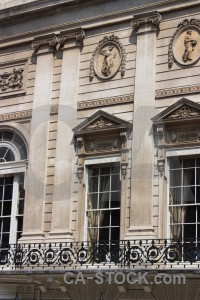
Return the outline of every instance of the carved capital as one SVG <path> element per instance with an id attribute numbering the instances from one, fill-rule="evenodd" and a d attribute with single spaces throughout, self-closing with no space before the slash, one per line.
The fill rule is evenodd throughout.
<path id="1" fill-rule="evenodd" d="M 82 41 L 85 37 L 85 32 L 82 30 L 79 31 L 71 34 L 62 34 L 58 36 L 58 44 L 63 45 L 67 40 L 71 40 L 74 39 L 78 41 Z"/>
<path id="2" fill-rule="evenodd" d="M 141 26 L 143 25 L 150 24 L 150 25 L 152 24 L 156 26 L 158 26 L 160 23 L 162 19 L 161 15 L 158 13 L 156 13 L 151 16 L 144 16 L 146 15 L 142 16 L 143 15 L 139 16 L 135 16 L 131 23 L 131 25 L 133 29 L 137 29 Z"/>
<path id="3" fill-rule="evenodd" d="M 33 41 L 31 46 L 33 50 L 37 50 L 42 46 L 50 46 L 54 48 L 55 48 L 58 42 L 58 40 L 57 36 L 54 36 L 50 37 L 46 39 L 41 39 L 35 40 Z"/>

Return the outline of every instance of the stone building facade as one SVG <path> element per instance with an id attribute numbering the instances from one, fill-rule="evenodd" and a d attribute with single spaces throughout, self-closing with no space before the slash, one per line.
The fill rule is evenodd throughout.
<path id="1" fill-rule="evenodd" d="M 3 0 L 0 4 L 0 205 L 0 299 L 55 299 L 89 300 L 100 299 L 199 299 L 200 203 L 200 40 L 200 1 L 178 0 L 165 1 L 101 0 L 57 0 Z M 173 282 L 175 275 L 181 276 L 187 282 Z M 94 282 L 98 271 L 102 277 L 101 284 Z"/>

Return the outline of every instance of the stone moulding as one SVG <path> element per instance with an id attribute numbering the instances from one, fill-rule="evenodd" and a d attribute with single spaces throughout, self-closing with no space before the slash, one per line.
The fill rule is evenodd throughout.
<path id="1" fill-rule="evenodd" d="M 32 110 L 24 110 L 26 111 L 21 111 L 10 113 L 4 114 L 0 114 L 0 122 L 8 121 L 13 120 L 20 119 L 31 118 L 32 116 Z M 51 106 L 50 111 L 50 113 L 51 115 L 59 113 L 58 112 L 58 106 Z"/>
<path id="2" fill-rule="evenodd" d="M 130 95 L 119 96 L 115 97 L 111 97 L 95 100 L 84 101 L 78 102 L 77 109 L 80 110 L 88 109 L 96 107 L 101 107 L 105 106 L 121 104 L 128 103 L 133 103 L 134 99 L 134 94 L 130 94 Z"/>
<path id="3" fill-rule="evenodd" d="M 114 35 L 108 36 L 110 37 L 106 36 L 104 38 L 99 41 L 98 45 L 94 51 L 92 55 L 92 57 L 90 61 L 90 70 L 89 75 L 90 81 L 92 81 L 95 75 L 100 78 L 105 80 L 113 76 L 119 71 L 121 72 L 121 76 L 123 77 L 125 73 L 126 67 L 126 54 L 125 49 L 122 43 L 120 42 L 118 37 L 113 34 Z M 119 67 L 116 72 L 107 77 L 99 76 L 99 75 L 95 69 L 95 62 L 100 51 L 104 46 L 105 45 L 112 46 L 118 48 L 120 52 L 120 56 L 121 61 Z"/>
<path id="4" fill-rule="evenodd" d="M 32 46 L 31 44 L 33 50 L 37 50 L 40 46 L 44 46 L 46 45 L 54 47 L 56 49 L 60 46 L 65 43 L 66 40 L 75 39 L 79 41 L 84 39 L 85 37 L 85 32 L 82 30 L 69 34 L 65 34 L 55 35 L 46 39 L 37 39 L 32 42 Z"/>
<path id="5" fill-rule="evenodd" d="M 13 68 L 12 71 L 8 72 L 3 72 L 5 73 L 0 74 L 0 93 L 4 93 L 8 91 L 17 90 L 18 90 L 22 89 L 23 85 L 23 75 L 24 69 L 22 68 L 17 68 L 19 69 Z"/>
<path id="6" fill-rule="evenodd" d="M 181 22 L 179 23 L 177 28 L 172 37 L 169 44 L 168 53 L 168 64 L 169 68 L 171 68 L 173 64 L 176 59 L 174 56 L 174 43 L 176 39 L 180 34 L 180 33 L 188 28 L 198 28 L 196 29 L 200 30 L 200 19 L 196 19 L 192 18 L 194 19 L 185 19 Z"/>
<path id="7" fill-rule="evenodd" d="M 152 24 L 158 26 L 162 19 L 162 16 L 158 13 L 156 13 L 151 16 L 137 17 L 137 16 L 131 21 L 131 25 L 133 29 L 138 29 L 141 25 L 148 24 Z"/>
<path id="8" fill-rule="evenodd" d="M 189 86 L 179 87 L 168 89 L 156 90 L 156 98 L 160 98 L 169 97 L 173 96 L 186 94 L 199 93 L 200 91 L 200 85 L 192 85 L 194 86 Z"/>

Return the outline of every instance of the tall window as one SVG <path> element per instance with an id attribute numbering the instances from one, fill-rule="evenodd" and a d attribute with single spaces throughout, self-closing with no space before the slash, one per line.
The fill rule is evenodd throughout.
<path id="1" fill-rule="evenodd" d="M 170 219 L 170 237 L 174 239 L 193 239 L 200 238 L 200 158 L 186 158 L 188 159 L 171 158 L 170 161 L 169 199 Z"/>
<path id="2" fill-rule="evenodd" d="M 21 136 L 17 133 L 12 131 L 4 131 L 0 133 L 0 246 L 6 246 L 12 243 L 16 243 L 21 236 L 23 227 L 24 201 L 24 183 L 25 161 L 27 157 L 27 152 L 25 143 Z"/>
<path id="3" fill-rule="evenodd" d="M 98 166 L 97 165 L 89 166 L 88 173 L 87 201 L 87 208 L 86 212 L 87 216 L 87 240 L 92 242 L 93 241 L 97 241 L 102 242 L 106 241 L 110 243 L 113 241 L 118 241 L 120 237 L 120 209 L 121 189 L 120 172 L 120 168 L 119 164 L 115 163 L 113 165 L 109 164 L 102 165 Z"/>

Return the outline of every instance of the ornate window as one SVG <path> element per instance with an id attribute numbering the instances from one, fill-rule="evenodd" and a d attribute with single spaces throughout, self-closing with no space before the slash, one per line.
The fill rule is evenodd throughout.
<path id="1" fill-rule="evenodd" d="M 153 119 L 154 123 L 157 128 L 158 138 L 158 167 L 160 174 L 165 180 L 163 181 L 168 190 L 167 197 L 163 196 L 163 200 L 168 200 L 159 202 L 164 205 L 168 216 L 168 237 L 175 239 L 179 239 L 183 240 L 188 239 L 195 239 L 200 238 L 200 117 L 200 105 L 184 98 L 165 110 L 155 117 Z"/>
<path id="2" fill-rule="evenodd" d="M 99 111 L 77 126 L 74 130 L 78 151 L 78 159 L 77 174 L 80 185 L 80 191 L 79 212 L 85 211 L 85 217 L 83 213 L 80 215 L 78 228 L 84 228 L 79 235 L 80 240 L 86 239 L 90 242 L 108 242 L 109 247 L 113 242 L 122 238 L 120 224 L 121 220 L 125 219 L 125 199 L 121 199 L 125 196 L 125 182 L 128 162 L 127 161 L 127 150 L 126 146 L 127 138 L 127 131 L 131 128 L 131 124 L 123 120 L 102 111 Z"/>
<path id="3" fill-rule="evenodd" d="M 25 142 L 21 136 L 17 132 L 9 130 L 5 130 L 0 132 L 0 245 L 5 247 L 9 244 L 16 243 L 21 236 L 23 227 L 24 201 L 24 175 L 26 168 L 27 148 Z"/>

